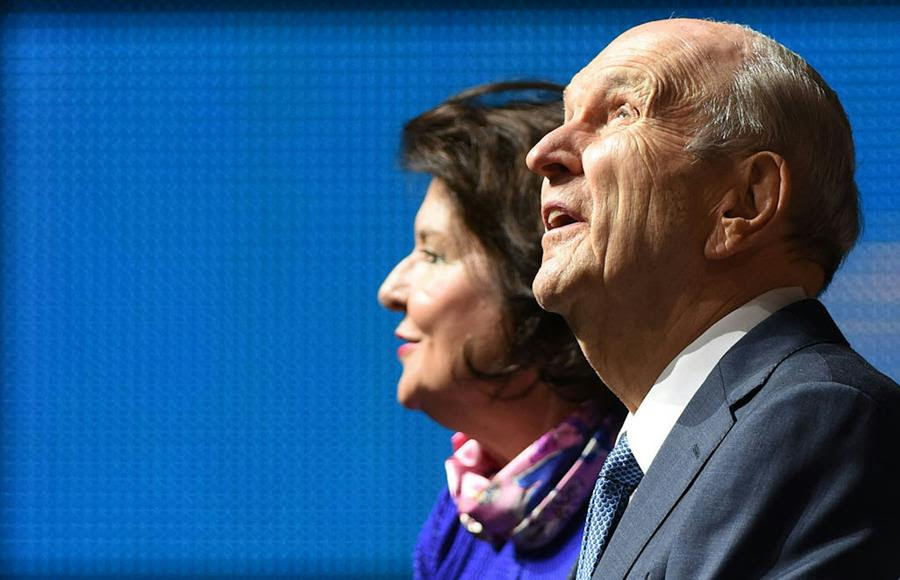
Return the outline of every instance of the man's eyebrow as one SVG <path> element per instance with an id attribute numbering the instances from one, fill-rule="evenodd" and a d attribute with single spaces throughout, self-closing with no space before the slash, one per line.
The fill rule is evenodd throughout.
<path id="1" fill-rule="evenodd" d="M 640 82 L 634 75 L 630 75 L 626 73 L 621 72 L 612 74 L 603 80 L 602 84 L 596 87 L 596 94 L 602 95 L 603 100 L 607 100 L 615 96 L 621 97 L 623 93 L 635 90 Z"/>
<path id="2" fill-rule="evenodd" d="M 630 89 L 634 89 L 638 82 L 634 75 L 630 75 L 623 72 L 609 74 L 601 83 L 591 87 L 593 93 L 602 93 L 605 99 L 612 93 Z M 567 110 L 566 103 L 571 96 L 571 93 L 568 86 L 563 91 L 563 96 L 564 110 Z"/>
<path id="3" fill-rule="evenodd" d="M 620 72 L 611 75 L 604 84 L 604 89 L 608 92 L 619 89 L 626 88 L 631 88 L 635 86 L 636 82 L 635 75 L 630 75 L 624 72 Z"/>

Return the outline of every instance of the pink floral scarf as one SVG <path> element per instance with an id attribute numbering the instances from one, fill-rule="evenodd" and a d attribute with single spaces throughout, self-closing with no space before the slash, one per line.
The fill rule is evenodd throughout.
<path id="1" fill-rule="evenodd" d="M 519 548 L 532 549 L 549 543 L 574 514 L 583 509 L 621 423 L 621 417 L 614 413 L 603 413 L 593 401 L 583 405 L 554 428 L 543 435 L 502 468 L 492 459 L 477 441 L 458 431 L 452 438 L 454 452 L 445 464 L 450 492 L 457 506 L 462 524 L 473 534 L 494 543 L 501 543 L 510 538 Z"/>

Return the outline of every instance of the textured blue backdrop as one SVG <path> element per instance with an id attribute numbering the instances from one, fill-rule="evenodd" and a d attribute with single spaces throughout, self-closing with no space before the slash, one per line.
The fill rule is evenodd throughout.
<path id="1" fill-rule="evenodd" d="M 842 96 L 855 130 L 867 227 L 863 239 L 826 299 L 856 347 L 895 378 L 900 377 L 900 136 L 900 9 L 888 5 L 853 8 L 827 3 L 810 7 L 712 8 L 656 4 L 641 9 L 513 10 L 504 9 L 428 10 L 411 3 L 404 9 L 269 10 L 60 12 L 16 6 L 2 21 L 2 346 L 0 574 L 168 574 L 407 575 L 414 536 L 442 482 L 442 461 L 449 448 L 446 431 L 395 406 L 393 390 L 399 371 L 392 332 L 398 316 L 379 310 L 374 295 L 383 276 L 411 244 L 411 222 L 426 181 L 401 174 L 396 165 L 397 134 L 403 121 L 466 86 L 497 79 L 544 77 L 563 83 L 620 31 L 643 20 L 679 15 L 705 16 L 748 23 L 805 55 Z"/>

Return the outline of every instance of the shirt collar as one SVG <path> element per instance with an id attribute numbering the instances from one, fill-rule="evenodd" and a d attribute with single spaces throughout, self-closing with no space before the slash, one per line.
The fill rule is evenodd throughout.
<path id="1" fill-rule="evenodd" d="M 771 290 L 753 299 L 726 315 L 711 326 L 676 356 L 660 374 L 635 413 L 628 413 L 620 433 L 628 432 L 628 441 L 633 454 L 645 474 L 671 430 L 691 399 L 727 351 L 755 326 L 780 309 L 807 297 L 801 287 L 785 287 Z"/>

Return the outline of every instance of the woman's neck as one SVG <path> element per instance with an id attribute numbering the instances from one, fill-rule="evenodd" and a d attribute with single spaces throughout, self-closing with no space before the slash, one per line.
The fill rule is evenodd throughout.
<path id="1" fill-rule="evenodd" d="M 557 425 L 577 408 L 580 404 L 567 401 L 559 397 L 546 383 L 537 382 L 521 397 L 513 400 L 505 399 L 494 400 L 473 417 L 469 427 L 465 431 L 468 436 L 478 441 L 500 465 L 505 465 L 545 433 Z"/>

